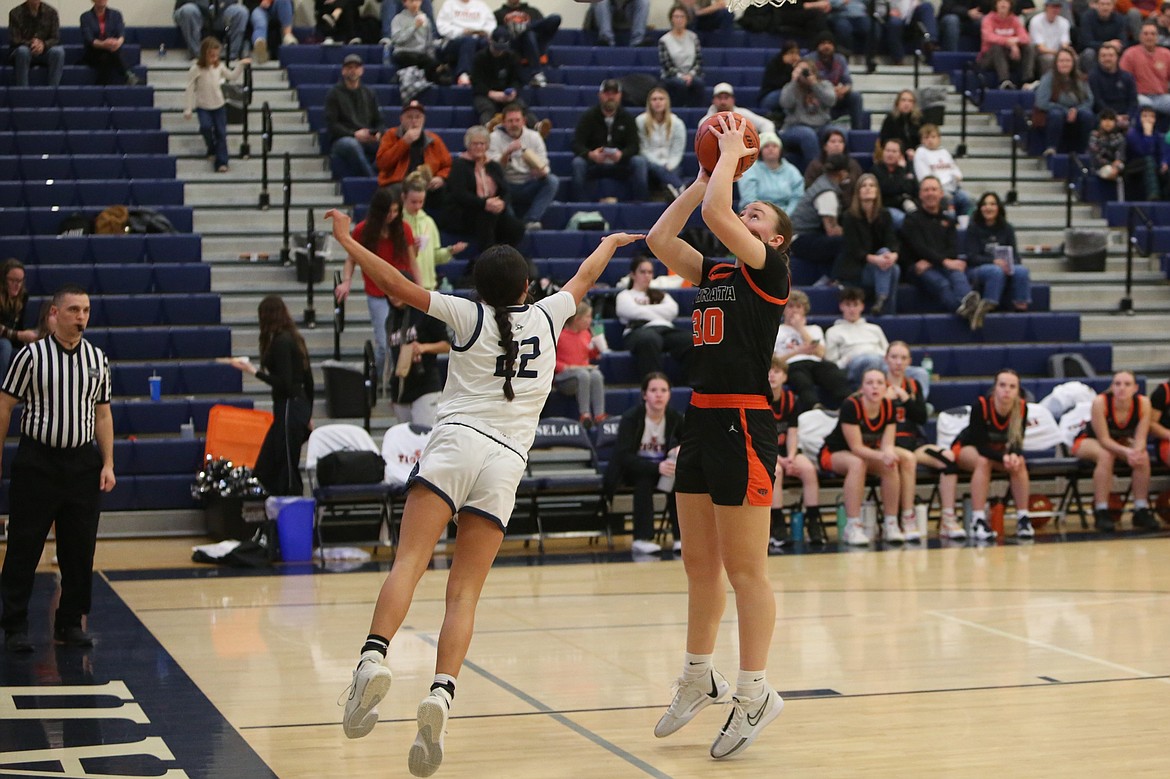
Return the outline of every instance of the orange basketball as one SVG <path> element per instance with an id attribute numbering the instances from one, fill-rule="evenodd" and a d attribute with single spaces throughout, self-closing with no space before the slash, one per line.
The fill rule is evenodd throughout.
<path id="1" fill-rule="evenodd" d="M 719 112 L 707 118 L 701 123 L 696 132 L 694 144 L 694 148 L 700 167 L 710 175 L 717 163 L 720 155 L 717 135 L 709 131 L 712 125 L 718 125 L 719 116 L 729 116 L 744 121 L 744 144 L 757 152 L 740 158 L 733 180 L 738 180 L 757 159 L 759 147 L 759 136 L 752 123 L 740 114 L 733 112 Z"/>

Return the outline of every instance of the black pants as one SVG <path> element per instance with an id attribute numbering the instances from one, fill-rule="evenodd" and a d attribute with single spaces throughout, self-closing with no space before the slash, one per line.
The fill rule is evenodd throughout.
<path id="1" fill-rule="evenodd" d="M 676 329 L 657 326 L 644 326 L 631 331 L 625 338 L 625 346 L 634 356 L 637 374 L 639 382 L 647 373 L 662 370 L 662 351 L 668 351 L 685 369 L 693 341 L 691 334 Z"/>
<path id="2" fill-rule="evenodd" d="M 303 484 L 299 468 L 301 447 L 308 438 L 312 407 L 308 400 L 300 397 L 276 402 L 273 409 L 274 420 L 265 437 L 255 463 L 254 474 L 270 495 L 299 496 L 303 494 Z"/>
<path id="3" fill-rule="evenodd" d="M 82 63 L 92 68 L 95 72 L 95 84 L 100 85 L 120 85 L 126 83 L 126 76 L 129 71 L 123 61 L 121 51 L 110 51 L 87 46 L 82 57 Z"/>
<path id="4" fill-rule="evenodd" d="M 78 626 L 91 607 L 93 562 L 100 511 L 100 476 L 102 465 L 101 453 L 93 443 L 73 449 L 53 448 L 22 436 L 11 470 L 7 553 L 0 578 L 4 613 L 0 621 L 6 632 L 25 632 L 28 628 L 28 608 L 36 571 L 50 527 L 56 522 L 57 556 L 61 579 L 61 595 L 55 617 L 56 627 Z"/>
<path id="5" fill-rule="evenodd" d="M 657 469 L 659 463 L 648 461 L 639 463 L 623 474 L 623 482 L 633 488 L 633 516 L 634 538 L 638 540 L 653 540 L 655 533 L 654 521 L 655 515 L 653 501 L 660 475 Z M 671 491 L 667 496 L 667 508 L 671 518 L 674 538 L 679 538 L 678 520 L 675 496 Z M 651 467 L 636 467 L 644 464 Z"/>
<path id="6" fill-rule="evenodd" d="M 829 397 L 832 408 L 837 408 L 849 392 L 848 381 L 845 373 L 835 363 L 822 360 L 799 360 L 788 364 L 789 385 L 797 396 L 798 408 L 802 411 L 809 410 L 820 401 L 818 387 L 823 390 Z"/>

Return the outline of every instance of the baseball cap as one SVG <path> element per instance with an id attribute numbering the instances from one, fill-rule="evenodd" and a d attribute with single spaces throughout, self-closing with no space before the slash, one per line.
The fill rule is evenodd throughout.
<path id="1" fill-rule="evenodd" d="M 725 94 L 734 95 L 734 88 L 729 82 L 721 82 L 714 87 L 713 91 L 713 95 Z"/>
<path id="2" fill-rule="evenodd" d="M 343 60 L 343 66 L 354 65 L 358 65 L 360 66 L 364 64 L 361 56 L 355 53 L 352 53 L 345 56 Z"/>
<path id="3" fill-rule="evenodd" d="M 599 92 L 616 92 L 621 93 L 622 89 L 620 81 L 616 79 L 606 79 L 601 84 L 599 88 Z"/>
<path id="4" fill-rule="evenodd" d="M 849 158 L 844 154 L 833 154 L 828 156 L 823 165 L 822 172 L 829 173 L 838 172 L 848 170 L 849 166 Z"/>
<path id="5" fill-rule="evenodd" d="M 418 99 L 412 99 L 402 106 L 401 113 L 404 113 L 410 110 L 416 110 L 425 115 L 426 111 L 425 107 Z"/>
<path id="6" fill-rule="evenodd" d="M 493 49 L 500 50 L 505 49 L 511 45 L 513 39 L 511 34 L 506 27 L 498 26 L 493 31 L 490 37 L 490 44 Z"/>

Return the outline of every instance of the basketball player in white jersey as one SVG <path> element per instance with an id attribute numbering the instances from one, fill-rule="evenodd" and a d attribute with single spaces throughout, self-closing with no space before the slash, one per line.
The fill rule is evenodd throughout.
<path id="1" fill-rule="evenodd" d="M 411 281 L 350 237 L 350 217 L 333 209 L 325 217 L 333 220 L 333 236 L 381 290 L 447 324 L 454 331 L 446 384 L 439 401 L 436 424 L 411 480 L 394 564 L 381 589 L 345 706 L 343 730 L 350 739 L 367 735 L 378 721 L 377 705 L 391 686 L 391 673 L 384 663 L 388 645 L 402 624 L 421 576 L 427 570 L 435 544 L 453 515 L 459 527 L 447 585 L 445 617 L 438 641 L 435 680 L 417 711 L 418 732 L 407 762 L 413 776 L 431 776 L 443 759 L 444 733 L 459 671 L 469 647 L 477 602 L 513 509 L 516 489 L 523 474 L 540 413 L 552 388 L 557 336 L 618 248 L 644 237 L 621 233 L 606 236 L 561 291 L 533 305 L 527 305 L 528 262 L 511 246 L 490 246 L 474 264 L 475 286 L 482 303 L 429 291 Z"/>

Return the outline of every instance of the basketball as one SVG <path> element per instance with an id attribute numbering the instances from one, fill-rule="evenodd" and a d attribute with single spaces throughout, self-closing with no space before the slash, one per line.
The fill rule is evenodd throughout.
<path id="1" fill-rule="evenodd" d="M 759 143 L 759 136 L 752 123 L 740 114 L 733 112 L 719 112 L 705 119 L 698 128 L 695 135 L 694 148 L 700 167 L 710 175 L 719 159 L 720 153 L 717 135 L 709 131 L 713 125 L 717 126 L 720 116 L 734 117 L 744 122 L 744 143 L 750 149 L 756 150 L 756 154 L 750 154 L 741 158 L 732 180 L 738 180 L 754 163 L 758 157 Z"/>

